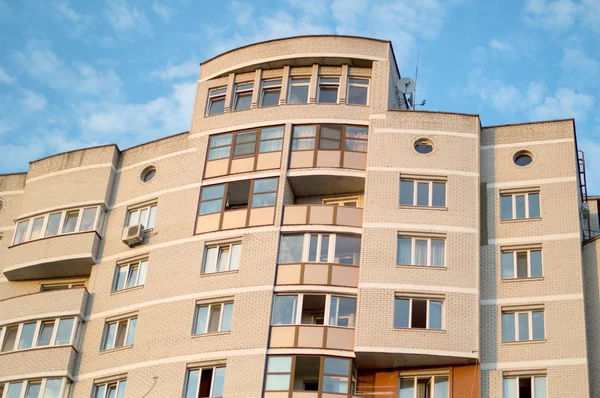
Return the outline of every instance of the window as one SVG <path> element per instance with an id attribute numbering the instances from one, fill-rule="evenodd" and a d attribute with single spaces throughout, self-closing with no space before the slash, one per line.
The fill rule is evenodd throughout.
<path id="1" fill-rule="evenodd" d="M 400 179 L 400 191 L 399 195 L 400 199 L 400 205 L 438 207 L 446 207 L 446 182 L 405 179 Z"/>
<path id="2" fill-rule="evenodd" d="M 224 112 L 225 100 L 227 88 L 223 87 L 224 88 L 217 88 L 209 90 L 209 96 L 207 108 L 207 115 L 219 114 Z"/>
<path id="3" fill-rule="evenodd" d="M 368 128 L 360 126 L 345 126 L 345 134 L 344 149 L 345 151 L 362 152 L 367 152 L 367 138 Z"/>
<path id="4" fill-rule="evenodd" d="M 287 104 L 304 104 L 308 103 L 308 97 L 310 81 L 310 77 L 296 77 L 290 79 L 289 84 L 289 91 L 287 100 Z"/>
<path id="5" fill-rule="evenodd" d="M 232 138 L 232 133 L 227 133 L 229 134 L 215 135 L 210 137 L 209 146 L 208 160 L 215 160 L 229 157 L 231 148 Z"/>
<path id="6" fill-rule="evenodd" d="M 275 206 L 276 202 L 276 197 L 278 181 L 278 178 L 272 178 L 268 179 L 255 180 L 254 184 L 252 200 L 252 207 L 255 208 L 262 207 Z"/>
<path id="7" fill-rule="evenodd" d="M 210 186 L 202 188 L 201 201 L 200 206 L 199 215 L 210 214 L 220 212 L 222 208 L 224 189 L 225 185 L 223 184 L 218 185 Z"/>
<path id="8" fill-rule="evenodd" d="M 98 206 L 77 209 L 73 209 L 37 216 L 31 219 L 19 221 L 15 232 L 13 243 L 14 245 L 28 241 L 64 234 L 97 230 L 100 225 L 103 212 Z"/>
<path id="9" fill-rule="evenodd" d="M 441 238 L 413 237 L 399 236 L 397 250 L 397 264 L 402 265 L 411 265 L 432 266 L 441 267 L 445 266 L 445 239 Z"/>
<path id="10" fill-rule="evenodd" d="M 361 240 L 360 236 L 337 234 L 317 234 L 305 233 L 307 234 L 297 234 L 283 235 L 281 238 L 278 264 L 285 264 L 307 262 L 311 262 L 332 263 L 350 265 L 358 265 L 360 256 Z"/>
<path id="11" fill-rule="evenodd" d="M 319 77 L 319 83 L 317 97 L 317 103 L 338 103 L 338 97 L 339 85 L 340 77 Z"/>
<path id="12" fill-rule="evenodd" d="M 341 141 L 342 125 L 321 125 L 320 127 L 319 146 L 319 150 L 340 150 L 341 146 Z"/>
<path id="13" fill-rule="evenodd" d="M 519 151 L 514 155 L 513 160 L 516 165 L 521 167 L 526 166 L 532 163 L 533 159 L 531 154 L 527 151 Z"/>
<path id="14" fill-rule="evenodd" d="M 322 203 L 325 205 L 336 206 L 353 207 L 357 207 L 359 199 L 359 197 L 346 197 L 342 198 L 339 198 L 323 199 Z"/>
<path id="15" fill-rule="evenodd" d="M 196 320 L 194 328 L 194 334 L 201 334 L 227 331 L 231 331 L 233 304 L 231 301 L 226 303 L 218 303 L 203 305 L 197 305 L 196 310 Z"/>
<path id="16" fill-rule="evenodd" d="M 539 192 L 532 192 L 530 193 L 501 194 L 500 201 L 501 220 L 533 218 L 540 218 L 540 198 Z"/>
<path id="17" fill-rule="evenodd" d="M 70 386 L 70 382 L 65 378 L 50 378 L 46 379 L 38 379 L 19 381 L 14 381 L 4 384 L 0 384 L 0 398 L 4 390 L 7 390 L 6 398 L 63 398 L 68 396 Z"/>
<path id="18" fill-rule="evenodd" d="M 113 291 L 118 291 L 132 288 L 138 286 L 143 286 L 145 282 L 147 266 L 148 260 L 141 260 L 117 266 L 114 285 L 113 286 Z"/>
<path id="19" fill-rule="evenodd" d="M 345 327 L 355 327 L 356 309 L 356 298 L 318 294 L 298 294 L 294 295 L 275 295 L 273 305 L 272 325 L 308 324 Z"/>
<path id="20" fill-rule="evenodd" d="M 349 77 L 348 82 L 348 91 L 346 104 L 367 105 L 368 101 L 369 85 L 369 79 L 357 78 Z"/>
<path id="21" fill-rule="evenodd" d="M 233 111 L 241 110 L 250 109 L 252 100 L 253 86 L 252 82 L 249 84 L 236 84 L 235 89 Z"/>
<path id="22" fill-rule="evenodd" d="M 127 226 L 131 226 L 139 224 L 143 226 L 145 230 L 149 230 L 154 228 L 156 219 L 157 205 L 153 204 L 145 207 L 132 209 L 128 210 L 128 219 Z"/>
<path id="23" fill-rule="evenodd" d="M 265 385 L 265 391 L 321 391 L 324 393 L 333 393 L 348 394 L 350 385 L 349 381 L 352 373 L 352 363 L 350 359 L 334 357 L 300 356 L 269 356 L 268 358 Z"/>
<path id="24" fill-rule="evenodd" d="M 236 134 L 234 153 L 233 159 L 251 156 L 254 156 L 256 149 L 256 131 L 250 131 L 244 132 Z"/>
<path id="25" fill-rule="evenodd" d="M 235 243 L 231 243 L 207 246 L 202 267 L 202 273 L 207 274 L 211 273 L 238 270 L 240 261 L 241 249 L 241 245 L 240 241 Z"/>
<path id="26" fill-rule="evenodd" d="M 409 328 L 432 329 L 439 330 L 443 329 L 443 308 L 444 302 L 440 300 L 422 298 L 410 298 L 398 297 L 395 299 L 394 314 L 394 328 Z"/>
<path id="27" fill-rule="evenodd" d="M 523 250 L 521 251 L 502 251 L 501 256 L 501 273 L 502 279 L 525 278 L 542 277 L 542 250 Z"/>
<path id="28" fill-rule="evenodd" d="M 404 377 L 400 377 L 400 389 L 399 398 L 449 398 L 449 377 L 446 375 L 441 375 L 439 376 L 426 376 Z"/>
<path id="29" fill-rule="evenodd" d="M 185 393 L 185 398 L 221 397 L 223 395 L 223 391 L 226 368 L 223 366 L 217 366 L 215 367 L 209 367 L 193 369 L 189 369 L 187 372 L 187 379 Z"/>
<path id="30" fill-rule="evenodd" d="M 136 316 L 131 318 L 123 319 L 106 323 L 104 341 L 103 340 L 102 350 L 108 350 L 128 346 L 133 346 L 137 324 L 137 320 Z"/>
<path id="31" fill-rule="evenodd" d="M 367 152 L 367 138 L 368 128 L 362 126 L 340 125 L 299 125 L 293 127 L 292 140 L 292 151 L 317 150 L 339 150 L 343 147 L 344 151 L 357 152 Z M 314 145 L 318 140 L 318 146 Z"/>
<path id="32" fill-rule="evenodd" d="M 268 80 L 262 82 L 261 98 L 260 107 L 270 106 L 274 106 L 279 105 L 281 90 L 282 80 Z"/>
<path id="33" fill-rule="evenodd" d="M 224 211 L 248 208 L 250 202 L 252 208 L 275 206 L 276 202 L 276 194 L 278 182 L 278 178 L 266 178 L 268 179 L 249 180 L 209 186 L 202 188 L 200 208 L 199 215 L 211 214 L 221 212 L 223 204 L 224 195 L 225 197 Z"/>
<path id="34" fill-rule="evenodd" d="M 114 381 L 95 385 L 94 398 L 125 398 L 126 380 L 121 380 L 119 381 Z"/>
<path id="35" fill-rule="evenodd" d="M 281 151 L 282 150 L 284 129 L 281 125 L 277 127 L 265 128 L 261 129 L 260 139 L 259 152 L 262 153 Z"/>
<path id="36" fill-rule="evenodd" d="M 80 322 L 73 317 L 67 318 L 58 318 L 25 322 L 20 324 L 0 327 L 1 348 L 1 352 L 7 352 L 32 348 L 51 346 L 70 345 L 75 345 L 75 338 Z"/>
<path id="37" fill-rule="evenodd" d="M 317 126 L 294 126 L 293 130 L 292 149 L 293 151 L 308 150 L 314 150 L 315 146 L 315 141 Z"/>
<path id="38" fill-rule="evenodd" d="M 503 398 L 547 398 L 546 375 L 541 375 L 539 376 L 528 376 L 508 377 L 504 377 L 503 382 Z"/>
<path id="39" fill-rule="evenodd" d="M 48 291 L 63 290 L 67 289 L 76 288 L 81 288 L 85 287 L 85 282 L 83 281 L 81 282 L 64 283 L 50 284 L 42 284 L 41 287 L 41 292 Z"/>
<path id="40" fill-rule="evenodd" d="M 422 138 L 415 141 L 414 146 L 415 151 L 420 154 L 428 154 L 432 152 L 433 150 L 433 146 L 430 140 L 429 140 L 425 138 Z"/>
<path id="41" fill-rule="evenodd" d="M 4 208 L 4 203 L 1 199 L 0 201 L 0 210 L 1 212 Z"/>
<path id="42" fill-rule="evenodd" d="M 140 176 L 140 180 L 143 182 L 148 182 L 153 179 L 157 171 L 155 166 L 148 166 L 141 172 Z"/>
<path id="43" fill-rule="evenodd" d="M 537 340 L 541 340 L 545 339 L 544 312 L 541 308 L 540 310 L 506 312 L 502 312 L 502 341 L 505 342 L 522 341 Z"/>
<path id="44" fill-rule="evenodd" d="M 244 131 L 210 136 L 207 161 L 230 158 L 231 159 L 255 156 L 259 153 L 263 153 L 281 151 L 283 143 L 284 126 L 277 126 L 261 128 L 249 131 Z M 235 147 L 233 153 L 231 153 L 231 147 L 233 142 L 235 142 Z M 259 142 L 258 149 L 255 143 Z"/>

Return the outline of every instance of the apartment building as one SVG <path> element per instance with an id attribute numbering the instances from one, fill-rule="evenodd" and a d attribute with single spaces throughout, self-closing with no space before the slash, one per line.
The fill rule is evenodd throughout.
<path id="1" fill-rule="evenodd" d="M 235 49 L 202 63 L 190 131 L 121 151 L 115 144 L 71 151 L 31 162 L 27 172 L 0 176 L 0 398 L 262 397 L 267 398 L 479 398 L 600 397 L 599 337 L 600 309 L 596 239 L 587 240 L 582 253 L 581 196 L 574 120 L 483 127 L 477 115 L 409 110 L 406 96 L 398 90 L 399 73 L 390 41 L 340 36 L 310 36 L 269 41 Z"/>

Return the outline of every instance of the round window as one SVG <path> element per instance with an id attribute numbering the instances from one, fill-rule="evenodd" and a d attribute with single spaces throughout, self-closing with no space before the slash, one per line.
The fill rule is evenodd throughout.
<path id="1" fill-rule="evenodd" d="M 4 207 L 4 202 L 0 200 L 0 211 L 2 211 Z"/>
<path id="2" fill-rule="evenodd" d="M 414 144 L 414 148 L 418 153 L 423 154 L 427 154 L 432 152 L 433 150 L 433 146 L 430 140 L 424 138 L 417 140 Z"/>
<path id="3" fill-rule="evenodd" d="M 525 151 L 518 151 L 514 156 L 513 160 L 516 165 L 521 166 L 526 166 L 532 163 L 533 159 L 531 154 L 529 152 Z"/>
<path id="4" fill-rule="evenodd" d="M 141 181 L 144 182 L 148 182 L 153 179 L 155 175 L 157 170 L 154 166 L 149 166 L 143 170 L 140 176 Z"/>

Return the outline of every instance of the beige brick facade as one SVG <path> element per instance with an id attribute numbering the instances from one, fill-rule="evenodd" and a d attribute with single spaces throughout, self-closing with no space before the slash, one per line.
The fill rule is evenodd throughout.
<path id="1" fill-rule="evenodd" d="M 391 397 L 399 395 L 399 377 L 448 377 L 450 398 L 503 397 L 503 378 L 546 376 L 547 397 L 594 397 L 600 394 L 599 297 L 597 240 L 588 241 L 582 250 L 579 185 L 573 120 L 488 127 L 482 127 L 478 115 L 408 110 L 397 92 L 398 73 L 390 42 L 353 37 L 317 36 L 276 40 L 239 48 L 204 62 L 201 67 L 190 131 L 124 150 L 111 145 L 68 152 L 32 162 L 27 173 L 0 175 L 0 331 L 0 344 L 14 325 L 72 316 L 83 322 L 71 345 L 43 346 L 0 352 L 0 383 L 63 377 L 71 383 L 69 398 L 93 398 L 95 384 L 127 379 L 125 397 L 185 397 L 188 369 L 226 366 L 222 397 L 292 398 L 377 397 L 378 390 Z M 326 336 L 347 336 L 344 329 L 322 315 L 301 314 L 315 325 L 293 334 L 291 348 L 272 348 L 272 309 L 275 294 L 356 297 L 353 349 Z M 211 135 L 282 125 L 280 166 L 257 171 L 256 160 L 244 160 L 239 173 L 205 177 L 206 162 L 212 161 Z M 335 284 L 344 263 L 332 245 L 324 259 L 312 260 L 308 246 L 297 265 L 300 280 L 325 282 L 276 284 L 281 236 L 293 234 L 356 236 L 361 238 L 358 283 Z M 345 393 L 326 392 L 324 369 L 316 379 L 317 392 L 303 392 L 268 389 L 267 358 L 277 355 L 351 358 Z M 395 327 L 395 298 L 443 302 L 440 328 Z M 301 137 L 293 135 L 294 125 L 358 125 L 368 128 L 367 162 L 349 134 L 328 145 L 321 127 L 313 143 L 318 148 L 302 152 Z M 544 311 L 544 339 L 503 343 L 502 313 Z M 444 241 L 442 266 L 398 264 L 398 236 Z M 543 277 L 502 279 L 502 252 L 542 250 Z M 400 180 L 445 183 L 444 206 L 399 205 Z M 52 214 L 61 214 L 62 233 L 70 211 L 97 207 L 97 223 L 87 231 L 80 219 L 71 232 L 34 239 L 36 218 L 46 228 Z M 233 302 L 230 330 L 195 335 L 196 307 Z M 500 196 L 539 192 L 541 216 L 501 221 Z M 352 197 L 363 211 L 358 225 L 342 223 L 343 208 L 338 208 L 332 221 L 309 219 L 321 210 L 324 198 Z M 202 273 L 211 246 L 242 243 L 238 268 L 222 272 Z M 121 240 L 130 212 L 156 205 L 155 224 L 144 233 L 143 243 L 130 246 Z M 109 323 L 135 318 L 137 322 L 133 344 L 104 350 Z M 118 267 L 147 261 L 145 282 L 116 292 Z M 339 104 L 319 103 L 319 75 L 339 76 Z M 368 105 L 350 105 L 347 77 L 369 78 Z M 283 81 L 278 106 L 261 107 L 261 81 L 267 78 Z M 290 104 L 290 76 L 310 79 L 306 104 Z M 251 109 L 235 111 L 235 83 L 254 82 Z M 209 89 L 226 87 L 224 112 L 208 116 Z M 310 205 L 305 222 L 283 223 L 285 206 Z M 269 203 L 256 180 L 279 178 Z M 534 161 L 525 167 L 514 164 L 514 155 L 521 150 L 530 153 Z M 433 144 L 433 152 L 421 155 L 413 147 L 422 138 Z M 313 167 L 292 167 L 292 156 L 312 157 Z M 14 241 L 19 223 L 30 220 L 22 242 Z M 202 203 L 220 199 L 216 213 L 203 213 Z M 222 185 L 226 196 L 203 198 L 204 193 Z M 40 291 L 61 283 L 65 288 L 85 281 L 85 288 Z M 139 177 L 149 165 L 157 171 L 147 183 Z M 590 204 L 593 229 L 598 229 L 597 204 Z M 234 141 L 228 150 L 234 160 L 238 149 Z M 434 316 L 428 308 L 427 322 L 432 325 Z M 227 221 L 212 221 L 222 213 Z M 315 261 L 327 263 L 326 267 L 313 266 Z M 260 140 L 253 156 L 258 159 Z"/>

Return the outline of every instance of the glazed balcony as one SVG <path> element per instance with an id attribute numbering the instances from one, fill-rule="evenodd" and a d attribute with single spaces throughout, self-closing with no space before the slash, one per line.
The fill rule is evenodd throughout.
<path id="1" fill-rule="evenodd" d="M 356 207 L 329 205 L 288 205 L 284 207 L 283 226 L 294 225 L 328 225 L 355 227 L 362 228 L 363 209 Z"/>
<path id="2" fill-rule="evenodd" d="M 82 316 L 86 307 L 89 294 L 85 288 L 71 288 L 73 289 L 55 290 L 47 291 L 14 297 L 0 301 L 0 325 L 4 325 L 15 322 L 26 320 L 44 318 L 47 314 L 60 315 L 78 315 Z"/>
<path id="3" fill-rule="evenodd" d="M 354 265 L 349 265 L 325 263 L 299 263 L 297 264 L 278 264 L 277 271 L 276 285 L 280 286 L 285 285 L 321 285 L 358 288 L 359 267 Z"/>
<path id="4" fill-rule="evenodd" d="M 317 325 L 279 325 L 271 327 L 270 348 L 300 348 L 321 349 L 344 350 L 352 351 L 354 348 L 354 328 Z"/>
<path id="5" fill-rule="evenodd" d="M 37 348 L 0 353 L 0 382 L 24 378 L 22 376 L 41 377 L 53 376 L 51 377 L 70 376 L 73 374 L 74 367 L 77 355 L 76 349 L 71 345 L 58 346 Z"/>
<path id="6" fill-rule="evenodd" d="M 3 272 L 6 278 L 11 281 L 72 277 L 89 275 L 95 261 L 100 241 L 100 236 L 95 230 L 86 232 L 76 233 L 55 236 L 33 240 L 11 246 L 7 250 L 5 255 Z"/>

